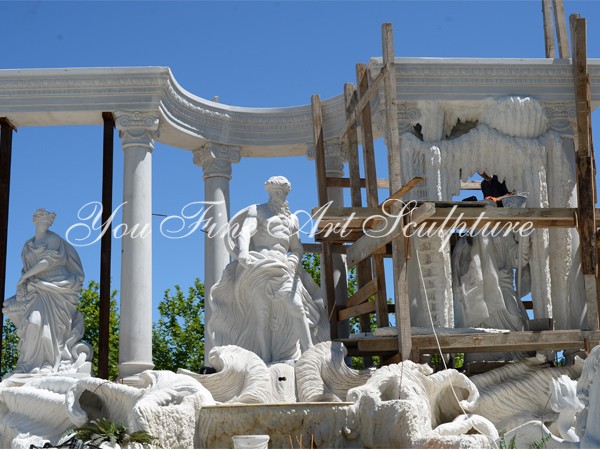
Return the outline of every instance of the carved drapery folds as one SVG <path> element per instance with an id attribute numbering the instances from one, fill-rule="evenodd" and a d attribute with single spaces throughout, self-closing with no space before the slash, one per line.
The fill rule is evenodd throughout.
<path id="1" fill-rule="evenodd" d="M 240 147 L 236 146 L 231 146 L 209 142 L 200 149 L 194 151 L 193 160 L 195 164 L 202 167 L 203 171 L 203 179 L 214 177 L 224 177 L 230 180 L 232 172 L 232 163 L 238 163 L 240 160 Z"/>

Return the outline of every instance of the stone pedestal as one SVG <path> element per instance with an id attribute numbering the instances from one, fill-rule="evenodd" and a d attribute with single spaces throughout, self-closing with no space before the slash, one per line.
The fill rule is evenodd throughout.
<path id="1" fill-rule="evenodd" d="M 154 367 L 152 360 L 152 182 L 152 152 L 159 125 L 158 112 L 116 112 L 116 126 L 119 130 L 124 153 L 123 215 L 122 244 L 120 322 L 119 369 L 119 378 L 126 379 Z"/>
<path id="2" fill-rule="evenodd" d="M 229 186 L 232 171 L 231 164 L 240 161 L 239 147 L 221 145 L 214 143 L 208 143 L 202 148 L 194 152 L 194 163 L 202 167 L 203 173 L 205 200 L 207 232 L 205 235 L 204 258 L 205 313 L 205 325 L 211 316 L 210 297 L 210 290 L 220 279 L 224 270 L 230 259 L 223 241 L 223 233 L 229 220 L 230 197 Z M 209 337 L 205 335 L 205 361 L 208 361 L 208 355 L 212 347 Z"/>

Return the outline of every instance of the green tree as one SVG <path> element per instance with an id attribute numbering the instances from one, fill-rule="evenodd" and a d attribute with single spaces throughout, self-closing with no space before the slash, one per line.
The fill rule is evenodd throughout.
<path id="1" fill-rule="evenodd" d="M 166 290 L 163 298 L 158 307 L 160 315 L 159 320 L 153 324 L 153 360 L 156 370 L 168 370 L 175 371 L 179 368 L 184 368 L 198 373 L 204 364 L 204 307 L 205 293 L 203 283 L 197 278 L 192 286 L 188 288 L 187 296 L 177 284 L 173 295 L 170 289 Z"/>
<path id="2" fill-rule="evenodd" d="M 78 308 L 84 317 L 85 332 L 82 340 L 92 345 L 94 353 L 92 364 L 94 373 L 98 374 L 98 355 L 99 333 L 99 311 L 100 307 L 99 290 L 99 284 L 94 281 L 90 281 L 87 287 L 81 290 Z M 118 361 L 119 337 L 119 317 L 117 313 L 117 303 L 116 298 L 117 290 L 112 290 L 110 298 L 109 341 L 109 379 L 113 380 L 117 377 L 118 373 L 117 365 Z"/>
<path id="3" fill-rule="evenodd" d="M 15 325 L 9 319 L 5 319 L 4 321 L 2 333 L 2 359 L 0 367 L 0 376 L 1 376 L 15 369 L 18 358 L 18 352 L 17 347 L 19 340 Z"/>

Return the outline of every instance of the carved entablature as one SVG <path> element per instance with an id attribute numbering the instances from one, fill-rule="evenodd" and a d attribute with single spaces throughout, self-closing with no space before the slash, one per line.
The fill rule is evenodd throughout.
<path id="1" fill-rule="evenodd" d="M 336 177 L 344 177 L 344 164 L 347 160 L 347 150 L 346 146 L 341 144 L 339 140 L 334 141 L 327 141 L 324 143 L 325 153 L 325 163 L 327 176 Z M 307 145 L 307 151 L 306 155 L 308 160 L 314 160 L 316 156 L 314 143 Z"/>
<path id="2" fill-rule="evenodd" d="M 194 164 L 201 166 L 203 170 L 203 179 L 214 177 L 223 177 L 231 180 L 232 170 L 232 163 L 238 163 L 240 160 L 240 147 L 236 146 L 225 145 L 217 143 L 209 142 L 200 149 L 193 151 L 193 160 Z"/>
<path id="3" fill-rule="evenodd" d="M 572 137 L 576 129 L 576 108 L 575 103 L 555 102 L 544 102 L 544 111 L 549 121 L 550 129 L 564 135 Z"/>
<path id="4" fill-rule="evenodd" d="M 123 150 L 133 147 L 145 147 L 151 152 L 154 147 L 154 139 L 159 136 L 158 128 L 159 128 L 159 111 L 116 111 L 114 114 L 116 118 L 115 124 L 119 132 L 119 136 L 121 137 Z"/>

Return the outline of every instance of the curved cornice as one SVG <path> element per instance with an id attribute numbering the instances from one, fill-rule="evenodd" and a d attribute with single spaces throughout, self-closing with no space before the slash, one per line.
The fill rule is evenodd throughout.
<path id="1" fill-rule="evenodd" d="M 0 116 L 7 116 L 17 127 L 50 125 L 101 124 L 103 111 L 160 111 L 159 141 L 175 147 L 192 150 L 209 141 L 241 147 L 241 156 L 269 156 L 302 155 L 313 141 L 311 105 L 284 108 L 250 108 L 231 106 L 206 100 L 189 93 L 178 84 L 168 67 L 137 67 L 131 68 L 8 69 L 0 71 Z M 542 102 L 557 102 L 572 103 L 574 99 L 571 66 L 569 60 L 527 59 L 448 59 L 396 58 L 396 80 L 399 103 L 437 99 L 451 101 L 477 100 L 496 96 L 519 95 L 533 96 Z M 336 139 L 345 121 L 343 95 L 322 101 L 325 140 Z M 594 107 L 600 103 L 600 60 L 588 60 L 592 91 L 592 102 Z M 373 58 L 370 63 L 371 73 L 375 75 L 381 64 L 381 58 Z M 375 95 L 374 106 L 380 101 Z"/>

